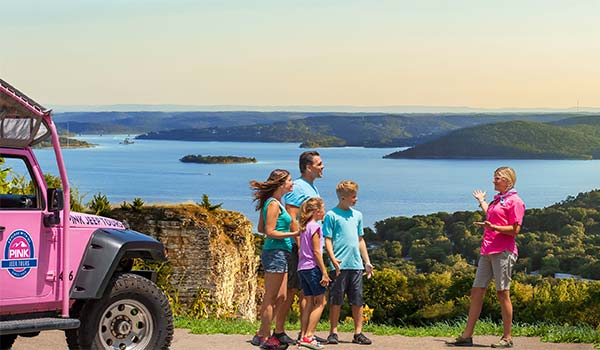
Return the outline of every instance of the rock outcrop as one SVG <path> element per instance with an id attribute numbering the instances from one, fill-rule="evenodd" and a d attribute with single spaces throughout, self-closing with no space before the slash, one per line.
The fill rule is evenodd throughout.
<path id="1" fill-rule="evenodd" d="M 252 233 L 252 224 L 243 214 L 225 210 L 209 210 L 196 204 L 180 204 L 176 205 L 148 206 L 134 209 L 113 209 L 111 216 L 126 222 L 135 230 L 149 235 L 161 241 L 168 250 L 168 269 L 169 295 L 183 310 L 190 307 L 203 308 L 202 313 L 216 317 L 225 316 L 256 320 L 257 271 L 259 260 L 255 253 L 255 239 Z"/>

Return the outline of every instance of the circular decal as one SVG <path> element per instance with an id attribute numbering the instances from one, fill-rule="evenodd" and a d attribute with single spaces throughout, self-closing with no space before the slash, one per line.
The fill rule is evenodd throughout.
<path id="1" fill-rule="evenodd" d="M 28 275 L 31 269 L 37 267 L 37 260 L 35 257 L 35 248 L 30 235 L 25 230 L 15 230 L 8 238 L 5 244 L 3 260 L 1 262 L 1 268 L 8 270 L 9 274 L 16 278 L 23 278 Z"/>

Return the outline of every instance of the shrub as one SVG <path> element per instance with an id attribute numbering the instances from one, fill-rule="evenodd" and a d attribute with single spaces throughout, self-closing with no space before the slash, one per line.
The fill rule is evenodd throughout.
<path id="1" fill-rule="evenodd" d="M 102 194 L 99 192 L 94 195 L 92 199 L 88 204 L 88 208 L 96 215 L 105 216 L 109 216 L 112 209 L 109 201 L 106 195 Z"/>

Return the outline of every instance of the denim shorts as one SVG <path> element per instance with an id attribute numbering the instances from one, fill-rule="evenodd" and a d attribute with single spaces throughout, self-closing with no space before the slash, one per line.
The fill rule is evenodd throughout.
<path id="1" fill-rule="evenodd" d="M 487 288 L 493 278 L 495 282 L 496 291 L 509 290 L 510 288 L 512 272 L 513 267 L 517 260 L 517 256 L 512 252 L 506 250 L 500 253 L 485 255 L 480 256 L 479 260 L 473 285 L 474 288 Z"/>
<path id="2" fill-rule="evenodd" d="M 308 270 L 299 270 L 298 273 L 303 292 L 305 296 L 315 296 L 322 295 L 326 293 L 326 288 L 320 284 L 322 277 L 322 273 L 318 267 L 313 268 Z"/>
<path id="3" fill-rule="evenodd" d="M 364 306 L 363 293 L 363 270 L 341 270 L 340 275 L 335 277 L 335 270 L 330 272 L 330 277 L 332 280 L 329 291 L 330 294 L 329 299 L 331 305 L 343 305 L 345 295 L 347 295 L 349 304 L 356 306 Z"/>
<path id="4" fill-rule="evenodd" d="M 287 250 L 277 249 L 271 250 L 263 250 L 261 254 L 261 260 L 263 267 L 264 271 L 270 273 L 286 273 L 288 270 L 288 259 L 290 254 Z"/>

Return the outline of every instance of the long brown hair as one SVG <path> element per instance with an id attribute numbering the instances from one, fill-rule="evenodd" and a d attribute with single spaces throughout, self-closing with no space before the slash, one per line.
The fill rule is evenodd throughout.
<path id="1" fill-rule="evenodd" d="M 256 207 L 257 212 L 262 209 L 265 203 L 268 198 L 272 197 L 273 193 L 286 181 L 290 174 L 287 170 L 281 169 L 274 169 L 270 174 L 267 180 L 263 182 L 252 180 L 254 181 L 250 181 L 250 186 L 253 191 L 253 201 L 257 202 Z"/>
<path id="2" fill-rule="evenodd" d="M 301 205 L 299 212 L 299 217 L 298 221 L 300 230 L 303 231 L 306 229 L 307 224 L 311 221 L 315 211 L 320 209 L 324 209 L 324 203 L 322 199 L 318 197 L 314 197 L 304 201 Z"/>

